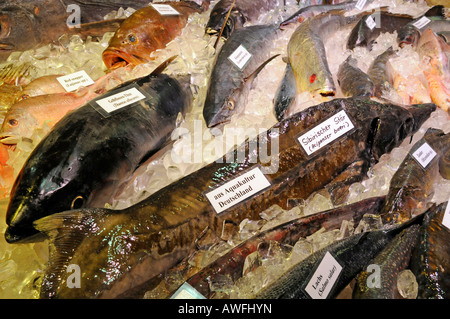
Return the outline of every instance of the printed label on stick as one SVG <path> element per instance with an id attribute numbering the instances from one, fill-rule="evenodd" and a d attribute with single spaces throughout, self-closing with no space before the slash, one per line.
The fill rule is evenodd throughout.
<path id="1" fill-rule="evenodd" d="M 111 95 L 105 98 L 100 99 L 95 102 L 107 112 L 110 113 L 117 110 L 134 103 L 146 98 L 146 96 L 140 92 L 137 88 L 134 87 L 129 89 L 113 95 Z"/>
<path id="2" fill-rule="evenodd" d="M 428 143 L 425 143 L 421 146 L 412 154 L 414 158 L 423 168 L 426 168 L 427 166 L 433 159 L 437 154 L 436 153 L 430 146 Z"/>
<path id="3" fill-rule="evenodd" d="M 342 110 L 327 120 L 318 125 L 306 133 L 300 136 L 298 139 L 300 143 L 308 155 L 310 155 L 325 146 L 354 128 L 353 124 L 347 115 L 344 110 Z"/>
<path id="4" fill-rule="evenodd" d="M 270 183 L 261 171 L 260 167 L 257 167 L 233 179 L 221 186 L 205 194 L 208 199 L 214 208 L 217 214 L 252 196 L 262 190 L 270 186 Z"/>
<path id="5" fill-rule="evenodd" d="M 443 225 L 449 229 L 450 229 L 450 198 L 449 201 L 447 203 L 446 208 L 442 222 Z"/>
<path id="6" fill-rule="evenodd" d="M 371 17 L 373 16 L 369 16 L 365 21 L 366 25 L 368 26 L 370 30 L 374 29 L 375 25 L 376 27 L 376 23 L 375 20 Z"/>
<path id="7" fill-rule="evenodd" d="M 421 29 L 428 24 L 431 20 L 428 18 L 424 16 L 422 17 L 414 23 L 413 22 L 413 26 L 420 30 Z"/>
<path id="8" fill-rule="evenodd" d="M 152 7 L 161 15 L 180 15 L 180 13 L 171 6 L 167 4 L 151 4 Z"/>
<path id="9" fill-rule="evenodd" d="M 355 6 L 355 8 L 359 9 L 357 10 L 362 10 L 366 4 L 367 0 L 358 0 Z"/>
<path id="10" fill-rule="evenodd" d="M 329 252 L 327 252 L 305 288 L 305 291 L 310 295 L 312 299 L 326 299 L 334 285 L 339 276 L 339 275 L 343 268 Z"/>
<path id="11" fill-rule="evenodd" d="M 171 299 L 207 299 L 202 295 L 194 288 L 186 282 L 172 295 Z"/>
<path id="12" fill-rule="evenodd" d="M 88 86 L 94 84 L 94 82 L 84 70 L 82 70 L 77 72 L 63 76 L 57 78 L 58 82 L 62 85 L 67 92 L 69 92 L 77 90 L 78 88 Z"/>
<path id="13" fill-rule="evenodd" d="M 252 55 L 241 45 L 229 56 L 229 60 L 233 62 L 238 68 L 242 70 L 243 68 L 247 63 L 248 62 Z"/>

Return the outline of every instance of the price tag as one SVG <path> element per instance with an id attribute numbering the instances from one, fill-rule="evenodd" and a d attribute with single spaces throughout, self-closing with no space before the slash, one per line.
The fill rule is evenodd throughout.
<path id="1" fill-rule="evenodd" d="M 326 145 L 330 143 L 354 128 L 353 124 L 344 110 L 342 110 L 304 134 L 299 137 L 298 140 L 305 151 L 309 155 L 317 151 Z"/>
<path id="2" fill-rule="evenodd" d="M 173 296 L 169 299 L 207 299 L 202 295 L 194 288 L 186 282 L 172 295 Z"/>
<path id="3" fill-rule="evenodd" d="M 416 150 L 412 155 L 415 160 L 424 168 L 428 167 L 427 166 L 434 158 L 437 155 L 435 151 L 431 148 L 429 144 L 425 142 L 425 143 Z"/>
<path id="4" fill-rule="evenodd" d="M 327 252 L 314 273 L 311 278 L 306 287 L 305 290 L 313 299 L 326 299 L 338 278 L 340 273 L 343 268 L 331 254 Z"/>
<path id="5" fill-rule="evenodd" d="M 252 55 L 241 45 L 229 56 L 229 60 L 233 62 L 241 71 L 250 59 Z"/>
<path id="6" fill-rule="evenodd" d="M 369 28 L 371 31 L 376 25 L 376 23 L 372 16 L 369 16 L 365 21 L 366 24 Z"/>
<path id="7" fill-rule="evenodd" d="M 366 4 L 367 0 L 358 0 L 355 6 L 355 8 L 359 9 L 357 10 L 362 10 Z"/>
<path id="8" fill-rule="evenodd" d="M 149 4 L 161 15 L 180 15 L 180 13 L 171 6 L 167 4 Z"/>
<path id="9" fill-rule="evenodd" d="M 68 75 L 62 76 L 57 78 L 58 82 L 62 85 L 64 89 L 68 92 L 74 91 L 81 87 L 88 86 L 94 84 L 94 82 L 84 70 L 82 70 Z"/>
<path id="10" fill-rule="evenodd" d="M 420 19 L 413 23 L 413 26 L 420 30 L 421 29 L 427 25 L 431 20 L 428 18 L 424 16 L 420 18 Z"/>
<path id="11" fill-rule="evenodd" d="M 243 174 L 238 176 L 221 186 L 205 194 L 205 195 L 214 208 L 217 214 L 218 214 L 231 207 L 254 195 L 260 191 L 270 186 L 270 183 L 261 171 L 260 167 L 256 167 Z"/>
<path id="12" fill-rule="evenodd" d="M 134 87 L 123 91 L 95 101 L 100 107 L 108 113 L 110 113 L 117 110 L 146 98 L 146 96 L 140 92 L 137 88 Z"/>
<path id="13" fill-rule="evenodd" d="M 449 229 L 450 229 L 450 198 L 449 201 L 447 203 L 446 208 L 442 222 L 443 225 Z"/>

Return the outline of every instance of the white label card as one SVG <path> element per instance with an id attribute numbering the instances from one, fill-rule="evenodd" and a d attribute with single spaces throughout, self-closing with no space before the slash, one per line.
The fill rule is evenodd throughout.
<path id="1" fill-rule="evenodd" d="M 449 201 L 447 203 L 446 208 L 442 222 L 443 225 L 449 229 L 450 229 L 450 198 Z"/>
<path id="2" fill-rule="evenodd" d="M 429 144 L 425 142 L 422 146 L 421 146 L 412 154 L 413 156 L 420 165 L 424 168 L 428 167 L 427 166 L 433 159 L 437 154 L 436 153 L 430 146 Z"/>
<path id="3" fill-rule="evenodd" d="M 106 111 L 106 112 L 110 113 L 114 111 L 129 105 L 146 98 L 146 96 L 140 92 L 137 88 L 131 88 L 121 92 L 96 101 L 96 103 Z"/>
<path id="4" fill-rule="evenodd" d="M 151 4 L 152 7 L 161 15 L 180 15 L 180 13 L 171 6 L 167 4 Z"/>
<path id="5" fill-rule="evenodd" d="M 372 16 L 369 16 L 365 21 L 366 25 L 368 26 L 370 30 L 374 29 L 374 28 L 376 25 L 376 23 Z"/>
<path id="6" fill-rule="evenodd" d="M 325 146 L 354 128 L 353 124 L 347 115 L 344 110 L 342 110 L 327 120 L 318 125 L 306 133 L 300 136 L 298 139 L 300 143 L 308 155 L 310 155 Z"/>
<path id="7" fill-rule="evenodd" d="M 359 9 L 357 10 L 362 10 L 366 4 L 367 0 L 358 0 L 355 6 L 355 8 Z"/>
<path id="8" fill-rule="evenodd" d="M 229 56 L 229 60 L 233 62 L 238 68 L 242 70 L 243 68 L 247 63 L 251 57 L 252 55 L 241 45 Z"/>
<path id="9" fill-rule="evenodd" d="M 243 174 L 238 176 L 219 187 L 205 194 L 208 199 L 214 208 L 217 214 L 252 196 L 262 190 L 270 186 L 270 183 L 261 171 L 260 167 L 256 167 Z"/>
<path id="10" fill-rule="evenodd" d="M 431 20 L 428 18 L 424 16 L 419 19 L 419 20 L 414 23 L 413 22 L 413 26 L 420 30 L 421 29 L 428 24 Z"/>
<path id="11" fill-rule="evenodd" d="M 312 299 L 326 299 L 334 285 L 339 276 L 339 275 L 343 268 L 329 252 L 327 252 L 305 288 L 305 291 L 310 295 Z"/>
<path id="12" fill-rule="evenodd" d="M 68 92 L 74 91 L 81 87 L 89 86 L 90 85 L 94 84 L 94 82 L 84 70 L 82 70 L 77 72 L 63 76 L 57 78 L 58 82 L 62 85 L 64 89 Z"/>
<path id="13" fill-rule="evenodd" d="M 172 295 L 171 299 L 207 299 L 202 295 L 194 288 L 186 282 Z"/>

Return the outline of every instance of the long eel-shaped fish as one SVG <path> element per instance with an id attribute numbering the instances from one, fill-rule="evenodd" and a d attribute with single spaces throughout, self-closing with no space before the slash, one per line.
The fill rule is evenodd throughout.
<path id="1" fill-rule="evenodd" d="M 126 295 L 127 291 L 141 288 L 145 293 L 147 282 L 194 252 L 196 240 L 207 230 L 220 235 L 224 221 L 239 222 L 246 218 L 259 219 L 259 213 L 275 204 L 285 209 L 288 199 L 294 198 L 305 199 L 313 193 L 328 184 L 346 179 L 350 182 L 361 180 L 371 165 L 377 162 L 383 153 L 389 152 L 417 130 L 436 108 L 434 104 L 415 105 L 406 107 L 355 98 L 351 99 L 337 99 L 308 108 L 278 123 L 256 138 L 245 142 L 221 158 L 161 189 L 140 202 L 122 210 L 96 209 L 71 210 L 43 218 L 35 223 L 36 227 L 50 236 L 53 249 L 41 289 L 41 298 L 111 298 Z M 309 137 L 312 144 L 331 137 L 324 133 L 328 126 L 323 121 L 341 121 L 341 130 L 345 113 L 355 129 L 329 143 L 318 152 L 308 155 L 298 139 L 300 134 L 309 134 L 311 129 L 321 131 L 322 137 Z M 68 274 L 65 267 L 71 263 L 79 266 L 82 274 L 80 289 L 72 289 L 66 285 Z M 266 152 L 253 151 L 257 143 L 272 149 L 272 144 L 278 145 L 280 149 L 268 158 Z M 261 178 L 255 185 L 251 182 L 258 174 Z M 348 170 L 352 171 L 354 176 L 348 176 Z M 248 197 L 243 196 L 254 190 Z"/>
<path id="2" fill-rule="evenodd" d="M 145 160 L 160 149 L 168 139 L 176 124 L 179 113 L 186 114 L 190 101 L 190 95 L 186 87 L 177 80 L 164 74 L 151 74 L 142 78 L 128 82 L 69 113 L 58 122 L 49 133 L 36 147 L 26 161 L 11 191 L 11 197 L 7 211 L 6 219 L 8 226 L 5 236 L 9 243 L 37 240 L 39 234 L 34 228 L 32 223 L 42 217 L 77 207 L 103 207 L 120 184 Z M 104 111 L 96 101 L 103 101 L 110 99 L 111 113 Z M 135 103 L 125 106 L 126 98 L 134 99 Z"/>

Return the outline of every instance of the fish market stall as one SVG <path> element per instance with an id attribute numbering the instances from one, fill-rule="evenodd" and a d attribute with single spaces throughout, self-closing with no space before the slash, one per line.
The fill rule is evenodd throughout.
<path id="1" fill-rule="evenodd" d="M 58 30 L 46 35 L 44 23 L 33 41 L 14 47 L 7 56 L 0 55 L 0 197 L 0 298 L 34 299 L 39 298 L 251 298 L 359 298 L 386 299 L 449 298 L 449 245 L 450 135 L 449 10 L 444 2 L 385 0 L 352 1 L 329 4 L 318 2 L 268 0 L 256 8 L 254 1 L 112 1 L 95 9 L 78 0 L 64 10 L 52 8 Z M 319 281 L 322 260 L 330 261 L 340 275 L 327 287 Z M 393 281 L 381 281 L 384 290 L 375 292 L 369 282 L 374 266 Z M 49 13 L 35 5 L 31 10 L 39 19 Z M 12 10 L 10 21 L 21 21 L 21 12 Z M 426 272 L 438 273 L 436 282 L 427 282 Z M 3 31 L 6 12 L 0 5 L 0 21 Z M 440 286 L 438 294 L 425 289 L 431 284 Z M 16 28 L 9 36 L 21 38 Z M 434 261 L 424 265 L 424 257 Z"/>

